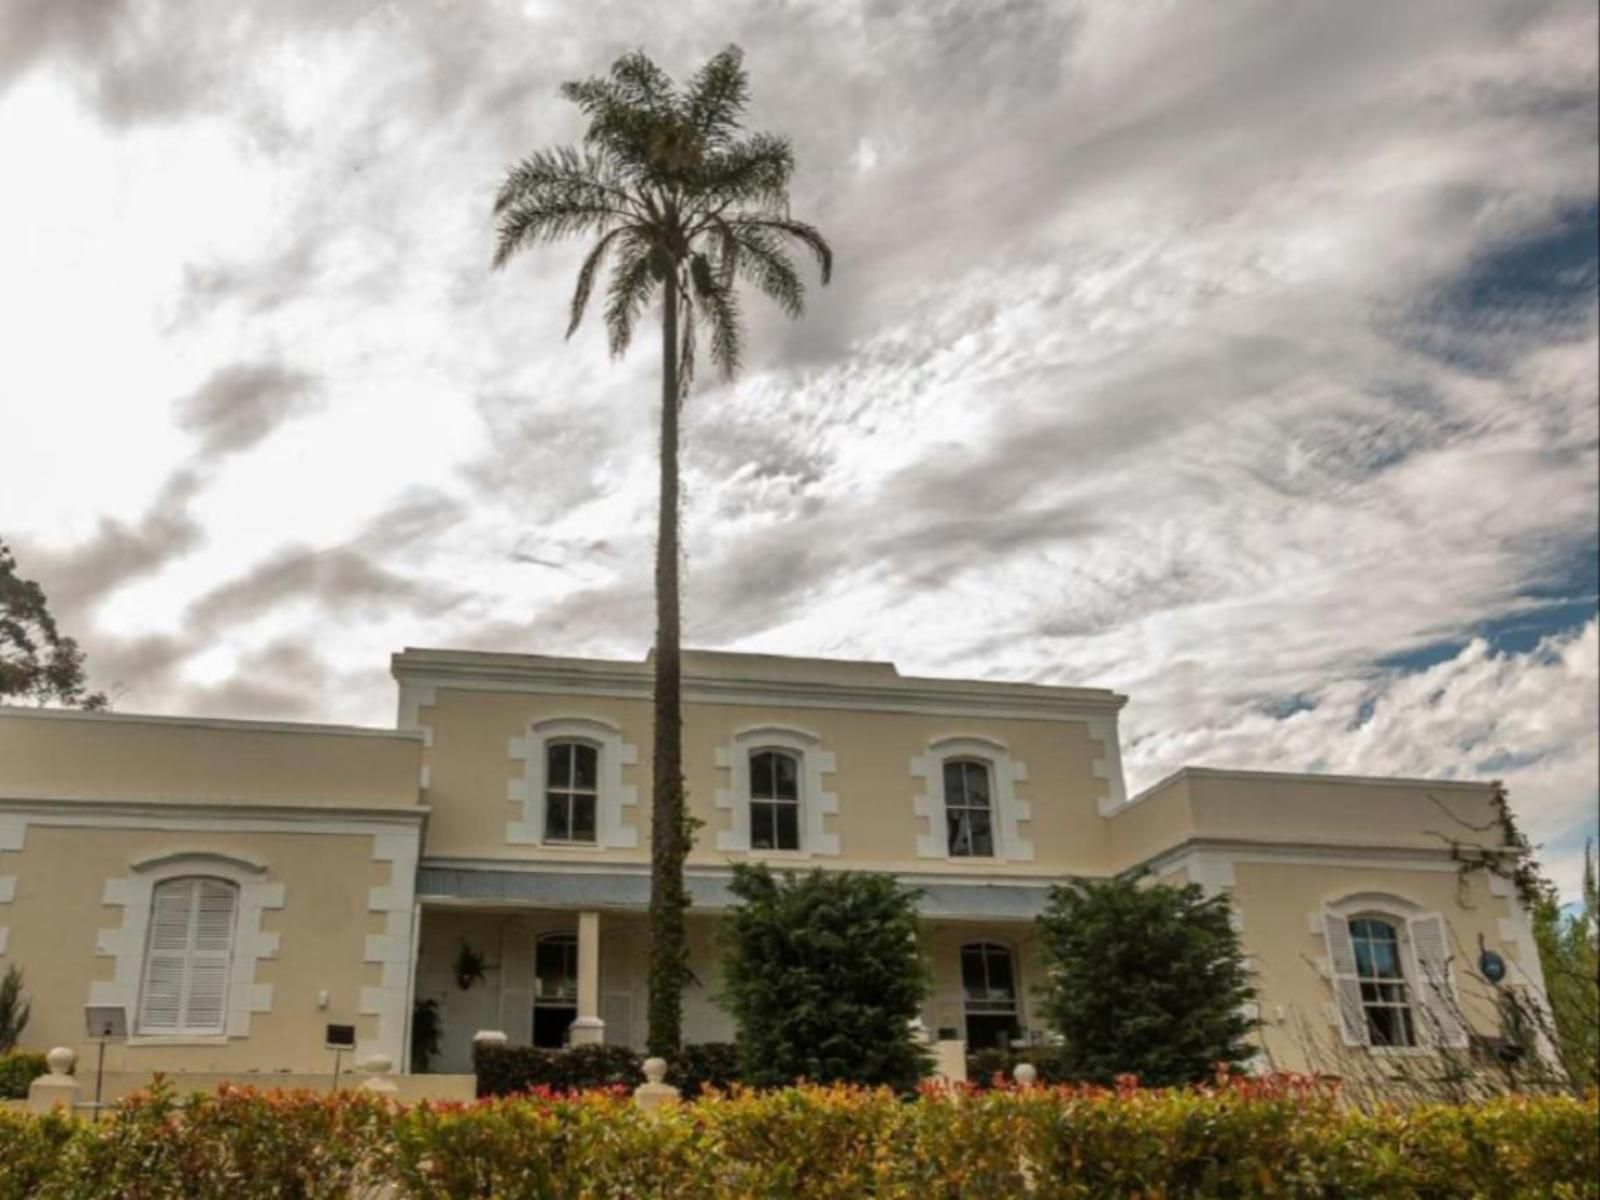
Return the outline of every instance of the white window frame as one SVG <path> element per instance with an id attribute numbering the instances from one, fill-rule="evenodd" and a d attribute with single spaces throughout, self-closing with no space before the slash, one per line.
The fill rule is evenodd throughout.
<path id="1" fill-rule="evenodd" d="M 1031 805 L 1018 796 L 1017 787 L 1028 780 L 1027 764 L 1013 757 L 1006 742 L 986 735 L 956 734 L 933 739 L 923 754 L 912 757 L 909 772 L 924 783 L 924 790 L 913 798 L 914 815 L 927 823 L 917 837 L 917 857 L 960 863 L 985 864 L 1034 861 L 1033 841 L 1022 836 L 1020 824 L 1032 820 Z M 953 856 L 949 849 L 944 773 L 946 762 L 959 759 L 986 763 L 990 773 L 993 856 Z"/>
<path id="2" fill-rule="evenodd" d="M 140 986 L 134 1014 L 134 1032 L 141 1036 L 222 1036 L 226 1034 L 228 986 L 231 979 L 241 903 L 241 889 L 235 881 L 209 874 L 175 876 L 156 883 L 151 889 L 151 919 L 148 924 Z M 151 1026 L 148 1012 L 153 971 L 158 958 L 175 959 L 180 963 L 178 984 L 177 1021 L 169 1026 Z M 200 931 L 200 898 L 207 884 L 225 890 L 229 900 L 225 946 L 206 949 L 196 945 Z M 157 949 L 155 912 L 164 895 L 176 894 L 181 889 L 188 892 L 183 949 Z M 216 1020 L 198 1023 L 190 1020 L 196 972 L 204 963 L 221 963 L 223 973 Z"/>
<path id="3" fill-rule="evenodd" d="M 791 750 L 769 746 L 752 749 L 748 752 L 747 761 L 751 775 L 749 810 L 752 850 L 779 852 L 800 852 L 804 843 L 804 756 Z M 777 796 L 777 770 L 774 764 L 772 795 L 762 796 L 756 794 L 753 764 L 757 757 L 770 757 L 775 765 L 780 759 L 794 763 L 795 795 L 791 798 Z M 773 839 L 778 839 L 783 824 L 778 818 L 783 809 L 792 809 L 794 813 L 795 846 L 756 847 L 754 835 L 755 818 L 757 805 L 773 810 Z"/>
<path id="4" fill-rule="evenodd" d="M 541 812 L 545 841 L 552 845 L 573 846 L 590 846 L 600 842 L 599 817 L 601 787 L 599 778 L 604 749 L 589 738 L 548 738 L 544 745 L 546 778 L 542 797 Z M 594 785 L 592 789 L 579 787 L 574 780 L 564 787 L 555 786 L 548 777 L 550 752 L 558 748 L 584 749 L 593 753 L 595 758 Z M 582 797 L 591 798 L 594 804 L 593 837 L 586 839 L 570 836 L 574 825 L 573 814 L 577 800 Z M 568 837 L 560 838 L 550 835 L 550 803 L 552 794 L 557 792 L 566 797 L 568 806 Z M 577 756 L 575 752 L 571 758 L 575 775 Z"/>
<path id="5" fill-rule="evenodd" d="M 1399 1057 L 1436 1054 L 1441 1048 L 1466 1049 L 1470 1034 L 1463 1020 L 1449 944 L 1449 924 L 1443 916 L 1399 895 L 1367 892 L 1348 895 L 1324 904 L 1311 918 L 1312 932 L 1323 937 L 1327 952 L 1320 965 L 1333 991 L 1333 1001 L 1328 1007 L 1328 1018 L 1346 1046 L 1365 1048 L 1373 1055 Z M 1349 924 L 1358 919 L 1383 920 L 1395 928 L 1400 943 L 1399 957 L 1405 980 L 1415 1039 L 1413 1046 L 1379 1046 L 1371 1043 Z"/>
<path id="6" fill-rule="evenodd" d="M 252 1015 L 273 1011 L 273 985 L 255 982 L 258 963 L 278 957 L 279 934 L 261 929 L 264 912 L 285 907 L 284 884 L 270 880 L 266 862 L 235 853 L 201 849 L 178 848 L 133 860 L 128 876 L 106 880 L 101 903 L 122 909 L 121 927 L 98 931 L 96 955 L 114 960 L 113 978 L 90 983 L 87 1004 L 123 1008 L 131 1031 L 128 1045 L 220 1045 L 249 1035 Z M 223 1030 L 209 1033 L 140 1033 L 138 1023 L 154 890 L 160 883 L 193 875 L 217 878 L 237 885 L 238 895 Z"/>
<path id="7" fill-rule="evenodd" d="M 507 793 L 515 817 L 506 824 L 506 839 L 509 844 L 534 845 L 578 852 L 637 847 L 638 828 L 626 820 L 625 810 L 637 806 L 637 789 L 623 784 L 623 768 L 638 765 L 637 747 L 623 739 L 621 726 L 603 718 L 572 715 L 532 721 L 524 736 L 509 739 L 509 758 L 523 762 L 522 775 L 508 782 Z M 549 743 L 565 741 L 587 742 L 597 750 L 596 839 L 592 842 L 549 840 L 545 837 L 547 754 Z"/>
<path id="8" fill-rule="evenodd" d="M 730 786 L 717 790 L 716 807 L 728 813 L 728 827 L 717 832 L 716 845 L 719 851 L 749 854 L 778 860 L 840 855 L 840 834 L 825 829 L 825 817 L 839 813 L 839 798 L 825 786 L 825 777 L 837 771 L 836 755 L 826 748 L 820 736 L 808 730 L 790 726 L 760 725 L 736 730 L 729 744 L 715 749 L 716 768 L 728 772 Z M 751 850 L 751 755 L 767 750 L 785 752 L 799 759 L 799 850 Z"/>

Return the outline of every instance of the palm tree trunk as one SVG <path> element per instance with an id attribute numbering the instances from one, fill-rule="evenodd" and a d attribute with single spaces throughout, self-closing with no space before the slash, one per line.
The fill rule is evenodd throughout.
<path id="1" fill-rule="evenodd" d="M 653 1056 L 674 1056 L 680 1048 L 682 989 L 687 970 L 685 912 L 688 902 L 682 870 L 688 847 L 682 760 L 681 663 L 679 573 L 679 411 L 677 277 L 675 263 L 666 273 L 663 292 L 662 341 L 663 362 L 660 449 L 660 484 L 656 562 L 657 627 L 655 649 L 651 891 L 648 1050 Z"/>

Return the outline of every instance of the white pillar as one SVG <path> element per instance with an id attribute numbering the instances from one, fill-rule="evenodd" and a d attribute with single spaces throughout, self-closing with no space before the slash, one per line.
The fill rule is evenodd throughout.
<path id="1" fill-rule="evenodd" d="M 571 1043 L 575 1045 L 604 1043 L 604 1023 L 599 1014 L 600 932 L 600 913 L 592 911 L 579 912 L 577 953 L 578 981 L 577 1015 L 571 1027 Z"/>

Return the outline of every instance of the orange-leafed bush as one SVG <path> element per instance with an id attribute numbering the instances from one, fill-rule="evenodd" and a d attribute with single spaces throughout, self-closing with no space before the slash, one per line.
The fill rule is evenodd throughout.
<path id="1" fill-rule="evenodd" d="M 0 1200 L 26 1196 L 45 1200 L 322 1198 L 387 1195 L 433 1200 L 475 1197 L 593 1200 L 656 1197 L 678 1200 L 851 1200 L 865 1195 L 890 1200 L 1086 1200 L 1091 1197 L 1295 1198 L 1600 1197 L 1600 1140 L 1596 1097 L 1506 1097 L 1481 1103 L 1351 1111 L 1317 1080 L 1279 1077 L 1176 1090 L 1141 1089 L 1129 1078 L 1114 1087 L 928 1088 L 911 1101 L 889 1091 L 842 1086 L 717 1094 L 647 1115 L 621 1089 L 406 1107 L 366 1096 L 230 1091 L 179 1099 L 163 1088 L 119 1107 L 99 1123 L 0 1114 Z"/>

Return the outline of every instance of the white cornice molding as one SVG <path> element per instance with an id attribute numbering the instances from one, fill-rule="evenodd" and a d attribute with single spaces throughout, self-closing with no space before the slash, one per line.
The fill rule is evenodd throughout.
<path id="1" fill-rule="evenodd" d="M 147 714 L 25 707 L 0 705 L 0 721 L 13 719 L 71 721 L 95 723 L 147 724 L 244 732 L 266 732 L 361 738 L 374 738 L 412 742 L 422 740 L 416 731 L 357 726 L 184 716 L 164 716 Z"/>
<path id="2" fill-rule="evenodd" d="M 1344 785 L 1424 788 L 1433 790 L 1485 792 L 1493 790 L 1494 783 L 1478 781 L 1329 774 L 1311 772 L 1288 772 L 1184 766 L 1139 792 L 1107 815 L 1116 816 L 1180 781 L 1188 778 L 1205 779 Z"/>
<path id="3" fill-rule="evenodd" d="M 689 669 L 683 679 L 684 699 L 696 703 L 774 707 L 841 708 L 924 713 L 932 715 L 966 714 L 1038 720 L 1072 721 L 1119 711 L 1127 698 L 1108 690 L 1012 683 L 903 677 L 886 670 L 862 678 L 830 680 L 705 674 Z M 653 692 L 653 666 L 648 662 L 626 662 L 408 649 L 392 658 L 392 674 L 401 684 L 483 691 L 501 691 L 555 695 L 582 695 L 648 700 Z"/>
<path id="4" fill-rule="evenodd" d="M 1194 855 L 1211 855 L 1232 864 L 1252 862 L 1312 866 L 1347 866 L 1456 872 L 1461 866 L 1447 847 L 1412 846 L 1383 843 L 1316 841 L 1281 841 L 1234 838 L 1191 837 L 1116 872 L 1121 876 L 1143 871 L 1159 873 L 1177 868 Z"/>
<path id="5" fill-rule="evenodd" d="M 90 824 L 102 818 L 142 821 L 181 820 L 200 818 L 242 820 L 260 823 L 275 821 L 302 825 L 315 822 L 342 823 L 357 822 L 410 825 L 423 823 L 431 809 L 423 805 L 402 807 L 232 802 L 225 799 L 109 798 L 86 796 L 0 793 L 0 813 L 13 813 L 29 817 L 73 815 Z"/>

